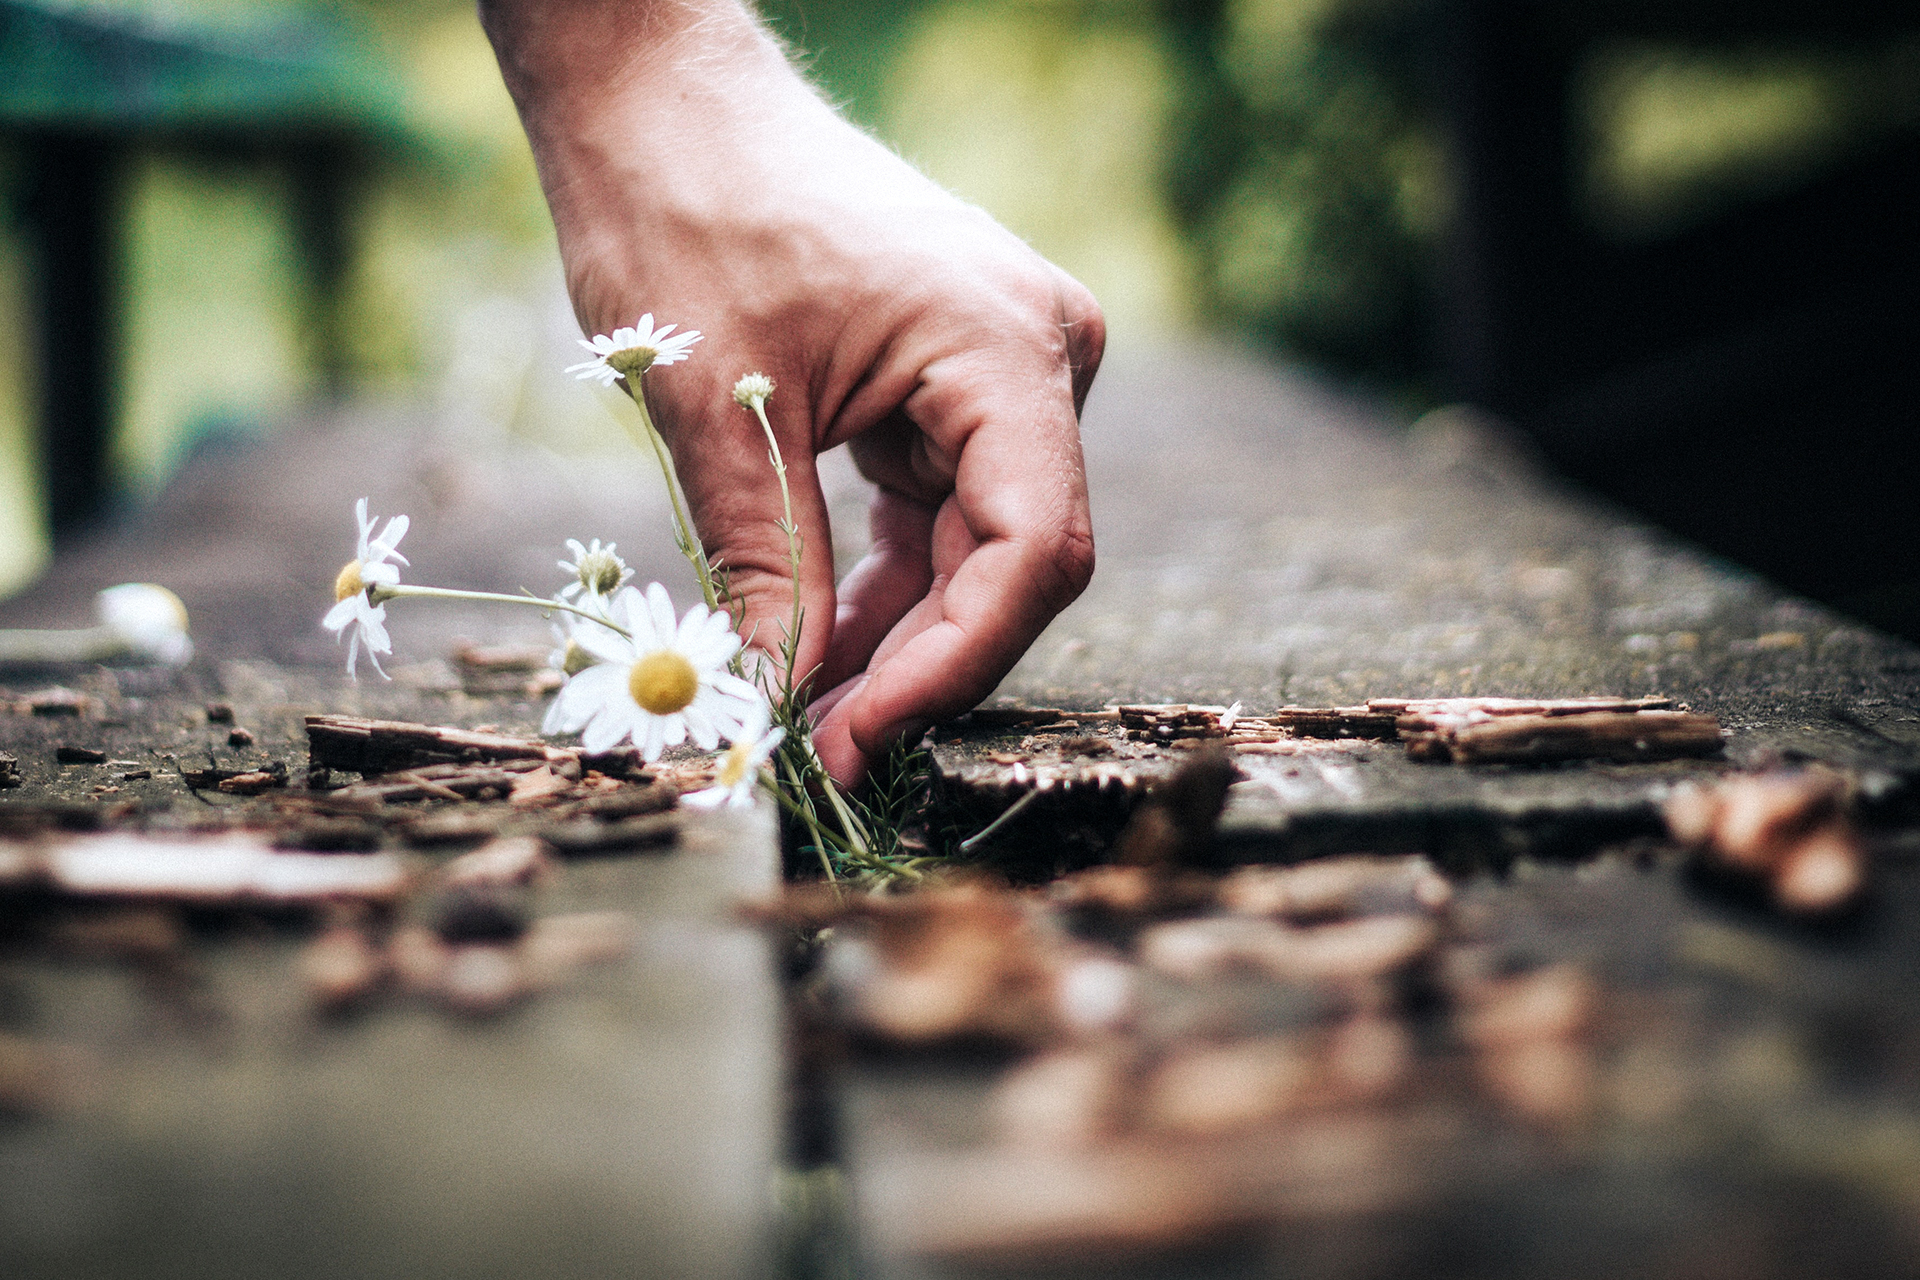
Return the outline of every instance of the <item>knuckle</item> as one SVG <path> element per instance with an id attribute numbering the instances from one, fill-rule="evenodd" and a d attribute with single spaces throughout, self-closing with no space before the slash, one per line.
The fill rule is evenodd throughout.
<path id="1" fill-rule="evenodd" d="M 1077 518 L 1054 533 L 1042 550 L 1036 584 L 1039 598 L 1052 614 L 1057 614 L 1079 597 L 1091 580 L 1096 564 L 1095 542 L 1090 525 L 1084 518 Z"/>

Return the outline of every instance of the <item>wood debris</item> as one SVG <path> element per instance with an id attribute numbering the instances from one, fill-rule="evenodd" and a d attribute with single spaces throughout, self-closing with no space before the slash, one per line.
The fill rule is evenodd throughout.
<path id="1" fill-rule="evenodd" d="M 1355 916 L 1411 912 L 1434 912 L 1444 909 L 1454 896 L 1451 883 L 1422 855 L 1386 858 L 1357 855 L 1312 860 L 1290 866 L 1248 865 L 1229 873 L 1219 884 L 1219 900 L 1226 909 L 1237 914 L 1272 916 L 1295 922 L 1309 922 Z"/>
<path id="2" fill-rule="evenodd" d="M 455 886 L 528 886 L 548 880 L 554 875 L 554 865 L 541 841 L 528 837 L 500 837 L 447 863 L 440 869 L 439 877 L 444 884 Z"/>
<path id="3" fill-rule="evenodd" d="M 484 646 L 464 642 L 454 650 L 453 658 L 464 693 L 481 696 L 509 693 L 532 697 L 544 696 L 558 689 L 564 682 L 564 674 L 549 665 L 550 649 L 541 646 L 509 645 Z"/>
<path id="4" fill-rule="evenodd" d="M 116 832 L 65 837 L 39 852 L 37 872 L 49 887 L 68 894 L 197 902 L 279 905 L 317 904 L 342 899 L 381 902 L 398 900 L 414 882 L 413 867 L 391 854 L 325 854 L 276 850 L 261 836 L 238 834 L 199 839 Z"/>
<path id="5" fill-rule="evenodd" d="M 1458 1036 L 1470 1049 L 1478 1078 L 1486 1090 L 1514 1112 L 1530 1120 L 1563 1127 L 1583 1121 L 1592 1106 L 1596 1074 L 1590 1038 L 1600 1002 L 1600 990 L 1581 968 L 1566 962 L 1503 978 L 1467 971 L 1463 981 L 1457 969 L 1451 992 L 1456 1003 L 1454 1022 Z"/>
<path id="6" fill-rule="evenodd" d="M 606 821 L 584 818 L 542 828 L 541 835 L 562 857 L 584 857 L 648 850 L 666 850 L 678 842 L 681 827 L 679 815 L 664 813 Z"/>
<path id="7" fill-rule="evenodd" d="M 286 787 L 288 779 L 284 762 L 274 761 L 269 767 L 236 773 L 220 779 L 216 785 L 217 790 L 226 794 L 249 796 L 262 794 L 267 791 Z"/>
<path id="8" fill-rule="evenodd" d="M 73 717 L 92 716 L 99 708 L 98 700 L 89 695 L 63 686 L 55 686 L 10 698 L 0 695 L 0 707 L 14 714 L 31 715 L 46 717 Z"/>
<path id="9" fill-rule="evenodd" d="M 1721 745 L 1718 723 L 1711 717 L 1676 709 L 1671 699 L 1596 696 L 1561 699 L 1484 698 L 1372 699 L 1363 705 L 1323 707 L 1285 706 L 1263 714 L 1248 714 L 1235 707 L 1188 704 L 1118 705 L 1101 714 L 1003 708 L 973 715 L 978 727 L 1071 730 L 1100 714 L 1118 721 L 1128 742 L 1176 749 L 1196 749 L 1210 740 L 1250 754 L 1293 754 L 1311 743 L 1402 741 L 1413 759 L 1438 762 L 1478 763 L 1597 759 L 1635 761 L 1713 754 Z M 994 763 L 1025 766 L 1028 757 L 1001 750 L 984 755 Z M 1020 744 L 1025 753 L 1049 744 L 1031 735 Z M 1070 739 L 1073 743 L 1101 742 L 1112 751 L 1111 739 Z M 1079 751 L 1060 745 L 1063 759 Z"/>
<path id="10" fill-rule="evenodd" d="M 19 787 L 22 783 L 18 768 L 18 759 L 9 753 L 0 752 L 0 790 Z"/>
<path id="11" fill-rule="evenodd" d="M 540 740 L 447 727 L 337 715 L 309 715 L 305 721 L 312 765 L 367 774 L 381 774 L 441 764 L 499 764 L 510 761 L 544 762 L 578 758 L 578 753 L 555 748 Z"/>
<path id="12" fill-rule="evenodd" d="M 1671 710 L 1501 714 L 1459 718 L 1458 722 L 1434 721 L 1435 728 L 1405 734 L 1410 759 L 1465 764 L 1488 763 L 1535 763 L 1581 759 L 1595 759 L 1633 762 L 1716 755 L 1724 748 L 1720 724 L 1714 716 Z"/>
<path id="13" fill-rule="evenodd" d="M 1155 786 L 1133 813 L 1114 847 L 1113 861 L 1138 866 L 1189 864 L 1203 860 L 1210 848 L 1215 828 L 1226 803 L 1227 788 L 1240 776 L 1223 749 L 1215 747 L 1186 762 L 1168 778 Z"/>
<path id="14" fill-rule="evenodd" d="M 591 912 L 535 918 L 512 936 L 446 937 L 439 931 L 415 924 L 396 930 L 385 952 L 386 968 L 402 991 L 425 997 L 454 1012 L 477 1017 L 494 1016 L 559 983 L 580 967 L 617 960 L 631 952 L 636 932 L 635 921 L 623 912 Z"/>
<path id="15" fill-rule="evenodd" d="M 338 1012 L 363 1002 L 383 983 L 390 971 L 390 962 L 385 952 L 374 943 L 360 924 L 342 922 L 326 928 L 304 948 L 298 964 L 300 975 L 316 1004 L 326 1012 Z"/>
<path id="16" fill-rule="evenodd" d="M 1663 697 L 1623 698 L 1599 696 L 1558 699 L 1526 699 L 1499 697 L 1465 697 L 1426 699 L 1369 699 L 1368 710 L 1396 716 L 1399 729 L 1406 732 L 1432 730 L 1464 721 L 1477 721 L 1483 717 L 1527 715 L 1573 715 L 1600 712 L 1624 713 L 1675 709 L 1673 699 Z"/>
<path id="17" fill-rule="evenodd" d="M 1867 888 L 1868 860 L 1865 848 L 1849 817 L 1849 788 L 1845 777 L 1828 769 L 1812 769 L 1730 777 L 1714 785 L 1689 784 L 1676 790 L 1665 806 L 1665 816 L 1673 838 L 1725 873 L 1766 885 L 1776 905 L 1794 914 L 1821 915 L 1845 909 L 1858 901 Z"/>
<path id="18" fill-rule="evenodd" d="M 348 802 L 364 800 L 395 804 L 432 798 L 446 800 L 499 800 L 507 798 L 522 775 L 547 769 L 542 760 L 522 758 L 487 764 L 437 764 L 372 775 L 329 793 L 332 798 Z"/>

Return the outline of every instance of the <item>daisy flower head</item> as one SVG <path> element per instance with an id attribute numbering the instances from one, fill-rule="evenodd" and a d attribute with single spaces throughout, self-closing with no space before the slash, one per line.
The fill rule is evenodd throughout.
<path id="1" fill-rule="evenodd" d="M 96 612 L 102 624 L 116 635 L 130 652 L 141 657 L 169 665 L 183 665 L 192 659 L 193 647 L 188 631 L 188 617 L 184 605 L 175 594 L 163 587 L 148 583 L 124 583 L 105 589 L 96 595 Z"/>
<path id="2" fill-rule="evenodd" d="M 623 560 L 615 554 L 616 543 L 608 543 L 603 547 L 598 539 L 593 539 L 590 547 L 584 547 L 577 539 L 568 539 L 566 544 L 574 557 L 573 561 L 559 560 L 557 566 L 575 576 L 573 581 L 561 589 L 560 598 L 571 602 L 584 593 L 590 598 L 610 596 L 627 583 L 633 574 Z"/>
<path id="3" fill-rule="evenodd" d="M 681 796 L 682 802 L 697 808 L 712 809 L 724 804 L 730 807 L 746 807 L 752 804 L 754 786 L 766 764 L 785 736 L 785 729 L 778 727 L 767 730 L 765 711 L 758 711 L 739 738 L 722 757 L 713 787 Z"/>
<path id="4" fill-rule="evenodd" d="M 608 387 L 622 377 L 633 381 L 654 365 L 671 365 L 687 358 L 689 348 L 704 336 L 696 329 L 673 335 L 676 324 L 669 324 L 657 330 L 652 327 L 653 315 L 647 312 L 634 327 L 617 329 L 610 335 L 596 335 L 592 338 L 577 340 L 596 358 L 565 369 L 580 379 L 594 379 Z"/>
<path id="5" fill-rule="evenodd" d="M 548 666 L 570 677 L 603 660 L 575 638 L 582 629 L 591 627 L 619 638 L 602 625 L 570 612 L 556 612 L 549 621 L 556 647 L 549 653 Z"/>
<path id="6" fill-rule="evenodd" d="M 696 603 L 677 621 L 666 589 L 654 582 L 643 594 L 632 586 L 621 589 L 609 604 L 609 620 L 629 635 L 591 624 L 576 627 L 572 640 L 601 661 L 575 674 L 559 692 L 545 719 L 542 731 L 552 734 L 581 731 L 583 746 L 591 753 L 605 752 L 629 737 L 650 763 L 665 749 L 690 739 L 703 750 L 714 750 L 721 738 L 738 739 L 753 716 L 766 714 L 759 690 L 725 668 L 741 645 L 728 616 Z"/>
<path id="7" fill-rule="evenodd" d="M 751 408 L 756 400 L 763 404 L 771 397 L 775 389 L 775 385 L 772 379 L 763 373 L 755 372 L 744 375 L 736 383 L 732 391 L 733 399 L 742 407 Z"/>
<path id="8" fill-rule="evenodd" d="M 391 518 L 376 538 L 372 533 L 377 521 L 367 515 L 368 501 L 363 497 L 355 504 L 359 532 L 355 558 L 342 567 L 335 582 L 336 603 L 323 620 L 323 626 L 350 641 L 347 669 L 350 676 L 355 674 L 358 650 L 363 643 L 377 672 L 386 677 L 374 655 L 392 652 L 390 639 L 384 626 L 385 604 L 374 604 L 371 598 L 374 587 L 398 584 L 399 570 L 390 560 L 403 565 L 409 563 L 396 549 L 409 527 L 409 518 L 403 514 Z"/>

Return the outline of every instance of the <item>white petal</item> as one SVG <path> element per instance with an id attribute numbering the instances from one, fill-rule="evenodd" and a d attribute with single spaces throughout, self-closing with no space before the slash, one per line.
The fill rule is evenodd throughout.
<path id="1" fill-rule="evenodd" d="M 397 584 L 400 579 L 399 570 L 395 565 L 377 562 L 362 563 L 360 573 L 363 583 L 390 585 Z"/>
<path id="2" fill-rule="evenodd" d="M 573 633 L 574 641 L 602 663 L 618 665 L 622 668 L 622 678 L 638 656 L 632 643 L 609 629 L 587 620 L 582 620 Z"/>
<path id="3" fill-rule="evenodd" d="M 357 616 L 356 602 L 364 602 L 364 597 L 356 594 L 339 601 L 330 609 L 323 619 L 322 626 L 337 633 Z"/>
<path id="4" fill-rule="evenodd" d="M 760 690 L 747 681 L 728 672 L 722 671 L 713 674 L 708 682 L 709 686 L 718 694 L 752 703 L 763 703 L 764 699 Z"/>
<path id="5" fill-rule="evenodd" d="M 370 653 L 392 653 L 391 641 L 384 625 L 384 606 L 363 613 L 359 620 L 359 632 Z"/>
<path id="6" fill-rule="evenodd" d="M 597 754 L 609 751 L 627 736 L 630 725 L 626 717 L 615 714 L 608 708 L 604 708 L 586 726 L 582 735 L 582 747 L 589 753 Z"/>
<path id="7" fill-rule="evenodd" d="M 672 633 L 675 646 L 685 652 L 690 642 L 694 641 L 705 626 L 711 614 L 704 602 L 696 602 L 689 608 Z"/>
<path id="8" fill-rule="evenodd" d="M 708 672 L 718 673 L 741 647 L 741 640 L 729 631 L 718 637 L 701 637 L 690 643 L 681 646 L 682 653 L 699 669 Z"/>
<path id="9" fill-rule="evenodd" d="M 730 800 L 732 788 L 716 786 L 700 791 L 683 794 L 680 798 L 681 804 L 700 809 L 714 809 Z"/>
<path id="10" fill-rule="evenodd" d="M 659 643 L 663 646 L 676 634 L 676 621 L 670 597 L 662 585 L 656 582 L 649 585 L 645 594 L 646 601 Z"/>
<path id="11" fill-rule="evenodd" d="M 375 541 L 396 554 L 395 550 L 406 534 L 410 526 L 410 518 L 404 514 L 398 514 L 389 520 L 379 536 Z"/>
<path id="12" fill-rule="evenodd" d="M 687 732 L 697 746 L 706 751 L 713 751 L 718 745 L 719 735 L 712 717 L 701 707 L 697 700 L 679 714 L 686 724 Z"/>
<path id="13" fill-rule="evenodd" d="M 641 747 L 643 760 L 650 763 L 658 758 L 664 747 L 664 740 L 660 718 L 648 715 L 642 717 L 643 724 L 635 730 L 636 741 L 642 743 Z"/>
<path id="14" fill-rule="evenodd" d="M 686 741 L 688 734 L 688 726 L 684 715 L 680 713 L 673 713 L 659 718 L 663 725 L 664 740 L 667 747 L 678 746 Z"/>
<path id="15" fill-rule="evenodd" d="M 595 715 L 625 691 L 620 686 L 623 673 L 613 667 L 601 665 L 587 668 L 571 677 L 561 689 L 547 718 L 547 722 L 559 726 L 546 732 L 576 732 L 583 728 Z"/>

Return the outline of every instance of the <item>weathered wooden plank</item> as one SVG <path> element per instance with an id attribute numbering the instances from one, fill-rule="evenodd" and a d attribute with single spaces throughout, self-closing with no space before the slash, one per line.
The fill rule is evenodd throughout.
<path id="1" fill-rule="evenodd" d="M 733 899 L 767 892 L 777 868 L 770 813 L 701 815 L 675 853 L 570 864 L 534 898 L 539 916 L 612 911 L 626 916 L 633 944 L 620 959 L 582 967 L 540 991 L 478 1019 L 437 1001 L 390 990 L 339 1016 L 316 1004 L 300 965 L 307 930 L 246 921 L 180 940 L 165 975 L 109 940 L 51 950 L 16 935 L 0 964 L 9 1044 L 44 1047 L 66 1076 L 0 1126 L 0 1269 L 10 1277 L 313 1276 L 755 1276 L 770 1265 L 769 1191 L 779 1142 L 778 1004 L 765 943 L 729 919 Z"/>
<path id="2" fill-rule="evenodd" d="M 1216 865 L 1361 852 L 1425 852 L 1459 884 L 1428 957 L 1386 984 L 1310 981 L 1296 935 L 1271 925 L 1211 922 L 1203 872 L 1159 892 L 1053 886 L 1035 930 L 1136 1002 L 1118 1026 L 1026 1040 L 994 1056 L 888 1044 L 868 1026 L 840 1080 L 841 1130 L 871 1272 L 884 1277 L 1135 1276 L 1693 1274 L 1695 1258 L 1739 1254 L 1752 1274 L 1790 1276 L 1806 1257 L 1876 1275 L 1902 1274 L 1920 1169 L 1920 1118 L 1909 1089 L 1920 1054 L 1920 1005 L 1906 984 L 1920 885 L 1892 852 L 1912 846 L 1910 791 L 1920 763 L 1920 653 L 1558 492 L 1459 424 L 1428 423 L 1406 439 L 1325 393 L 1247 365 L 1203 359 L 1109 376 L 1089 404 L 1086 427 L 1101 572 L 1008 680 L 987 713 L 935 734 L 936 781 L 962 831 L 1037 793 L 986 848 L 1027 880 L 1103 859 L 1141 796 L 1209 742 L 1226 748 L 1240 771 L 1210 857 Z M 1835 765 L 1876 850 L 1872 907 L 1815 927 L 1788 922 L 1755 887 L 1727 886 L 1668 841 L 1661 806 L 1685 784 L 1806 757 Z M 1389 1088 L 1369 1099 L 1329 1091 L 1311 1065 L 1362 1032 L 1401 1045 Z M 888 953 L 856 920 L 836 930 L 835 980 L 868 984 Z M 1472 763 L 1476 733 L 1535 744 L 1580 746 L 1564 762 Z M 1653 724 L 1672 729 L 1709 758 L 1606 760 Z M 1467 741 L 1458 763 L 1409 760 L 1402 727 Z M 1155 1099 L 1170 1062 L 1191 1067 L 1184 1110 Z M 1207 1133 L 1173 1131 L 1166 1117 L 1226 1114 L 1240 1118 Z M 934 988 L 931 968 L 896 975 Z"/>

